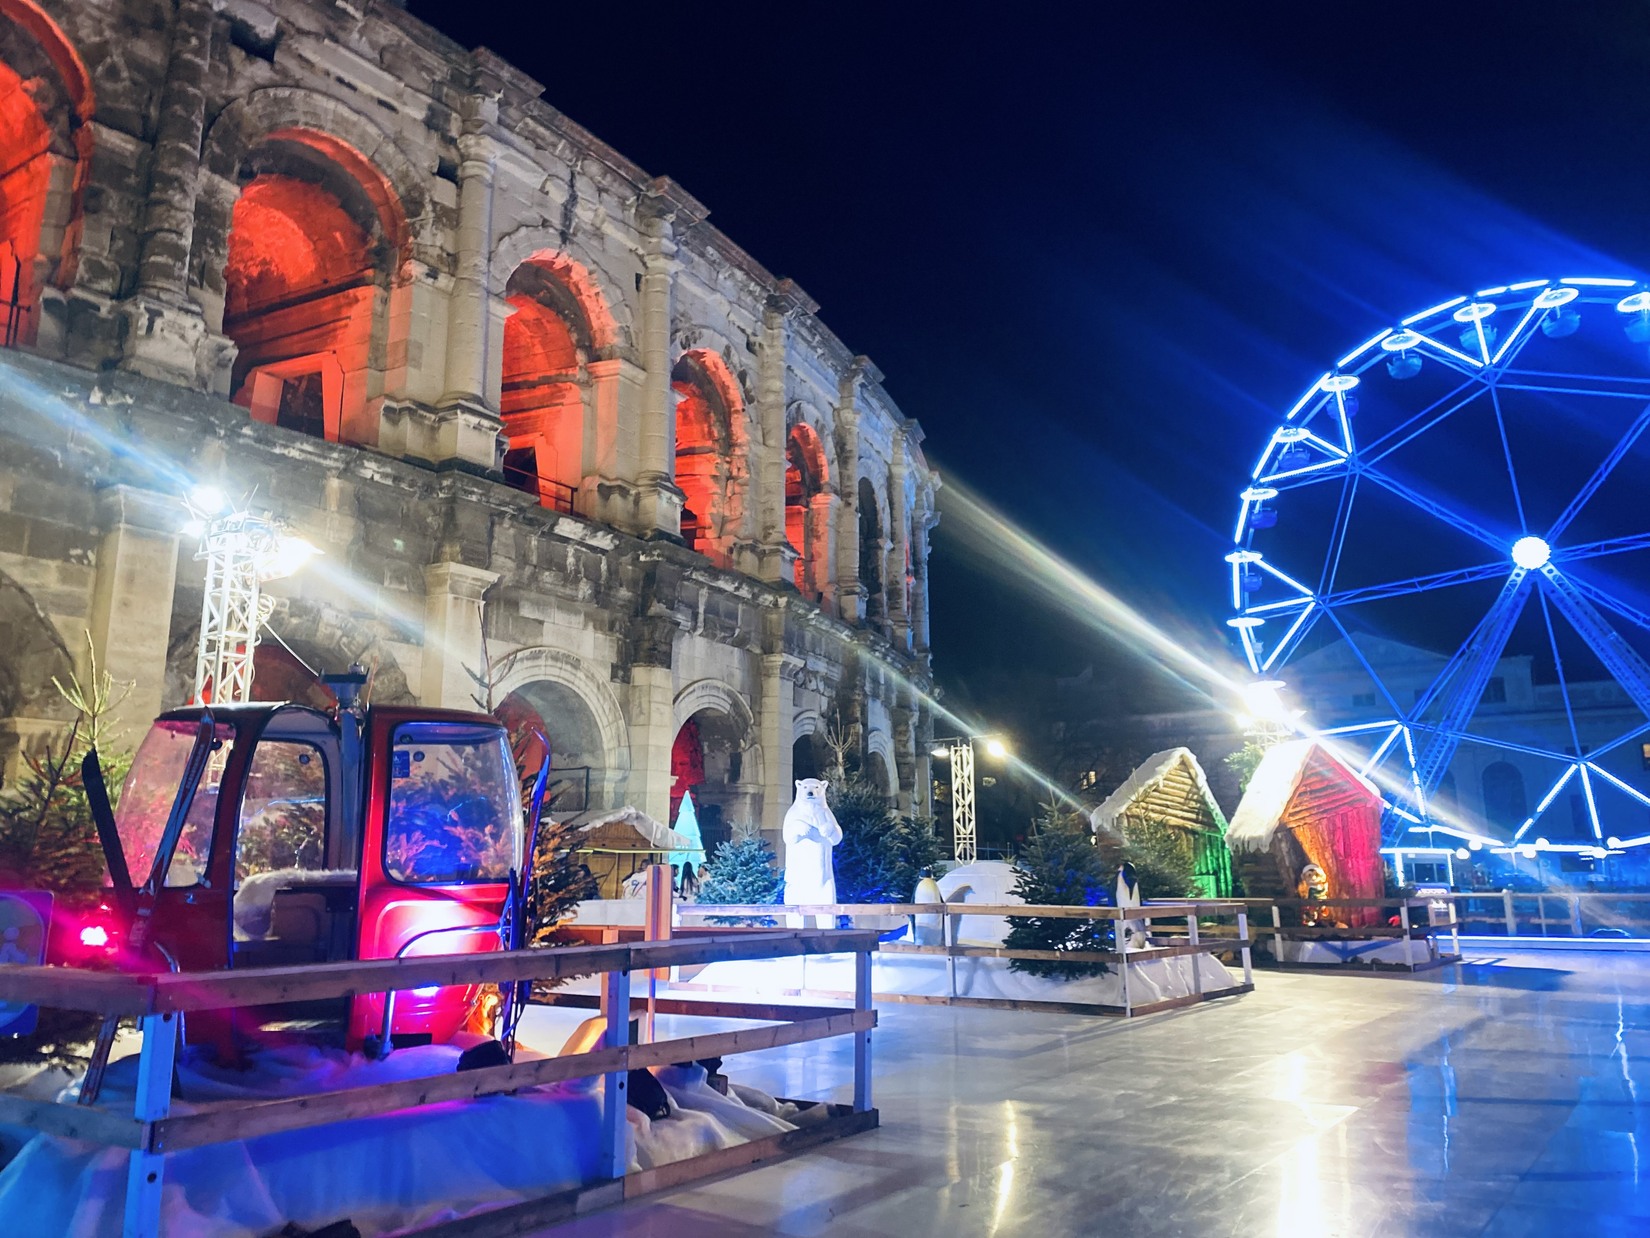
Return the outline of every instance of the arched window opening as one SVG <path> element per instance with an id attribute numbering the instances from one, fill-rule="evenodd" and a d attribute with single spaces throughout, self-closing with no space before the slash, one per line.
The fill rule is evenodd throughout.
<path id="1" fill-rule="evenodd" d="M 1481 785 L 1484 799 L 1485 817 L 1490 824 L 1507 829 L 1516 829 L 1528 815 L 1528 802 L 1523 775 L 1517 767 L 1507 761 L 1498 761 L 1486 767 L 1481 776 Z"/>
<path id="2" fill-rule="evenodd" d="M 700 835 L 707 855 L 732 835 L 733 825 L 755 822 L 757 814 L 751 800 L 751 790 L 745 783 L 745 750 L 749 740 L 736 719 L 716 709 L 702 709 L 689 718 L 679 730 L 672 747 L 671 825 L 679 821 L 684 797 L 691 791 Z"/>
<path id="3" fill-rule="evenodd" d="M 799 736 L 794 740 L 792 748 L 792 780 L 809 779 L 829 779 L 832 758 L 830 750 L 823 737 L 818 732 Z"/>
<path id="4" fill-rule="evenodd" d="M 541 679 L 508 694 L 495 711 L 511 732 L 513 743 L 522 745 L 529 759 L 536 762 L 543 752 L 530 737 L 533 730 L 541 732 L 549 745 L 552 772 L 546 788 L 546 807 L 559 816 L 607 807 L 608 772 L 605 748 L 595 713 L 581 695 L 568 685 Z"/>
<path id="5" fill-rule="evenodd" d="M 84 66 L 54 23 L 37 8 L 20 0 L 0 0 L 0 345 L 34 344 L 39 328 L 39 295 L 48 284 L 65 285 L 72 277 L 79 236 L 79 215 L 90 150 L 92 105 L 91 86 Z"/>
<path id="6" fill-rule="evenodd" d="M 591 381 L 586 367 L 597 346 L 592 318 L 578 290 L 589 281 L 574 281 L 571 262 L 548 255 L 525 262 L 511 275 L 505 295 L 513 311 L 504 326 L 502 409 L 509 446 L 505 461 L 505 477 L 514 487 L 538 494 L 544 507 L 571 513 L 583 470 L 587 394 Z"/>
<path id="7" fill-rule="evenodd" d="M 248 408 L 253 418 L 328 440 L 376 441 L 376 429 L 362 420 L 373 384 L 369 375 L 388 329 L 388 289 L 399 276 L 403 225 L 387 189 L 360 157 L 321 135 L 292 133 L 267 139 L 242 164 L 243 189 L 233 211 L 225 273 L 224 331 L 238 346 L 233 379 L 234 400 Z"/>
<path id="8" fill-rule="evenodd" d="M 715 354 L 695 351 L 684 355 L 673 370 L 672 385 L 677 401 L 676 424 L 675 483 L 685 496 L 680 530 L 685 543 L 724 569 L 731 564 L 731 545 L 742 517 L 744 471 L 739 451 L 742 408 L 737 388 L 723 363 Z"/>
<path id="9" fill-rule="evenodd" d="M 866 617 L 868 622 L 881 623 L 887 617 L 883 583 L 883 532 L 876 492 L 869 479 L 861 478 L 858 484 L 859 580 L 866 592 Z"/>
<path id="10" fill-rule="evenodd" d="M 785 490 L 786 539 L 797 554 L 795 565 L 795 586 L 803 595 L 817 601 L 822 597 L 826 567 L 825 554 L 828 513 L 822 510 L 826 479 L 826 458 L 817 433 L 809 426 L 801 424 L 791 430 L 787 443 Z"/>

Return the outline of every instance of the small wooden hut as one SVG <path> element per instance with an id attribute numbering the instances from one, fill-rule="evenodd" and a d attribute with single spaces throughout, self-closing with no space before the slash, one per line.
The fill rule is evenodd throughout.
<path id="1" fill-rule="evenodd" d="M 662 863 L 671 852 L 693 854 L 693 862 L 698 866 L 704 858 L 696 840 L 685 837 L 630 805 L 617 810 L 603 813 L 586 822 L 577 823 L 584 836 L 578 849 L 579 858 L 590 868 L 598 883 L 598 897 L 611 899 L 622 897 L 625 880 L 650 864 Z"/>
<path id="2" fill-rule="evenodd" d="M 1181 747 L 1157 753 L 1146 759 L 1090 816 L 1091 827 L 1098 839 L 1119 838 L 1128 823 L 1157 821 L 1183 833 L 1194 859 L 1197 894 L 1206 898 L 1230 897 L 1233 891 L 1231 860 L 1226 840 L 1227 819 L 1211 792 L 1202 767 L 1190 749 Z"/>
<path id="3" fill-rule="evenodd" d="M 1385 890 L 1380 850 L 1383 801 L 1377 787 L 1314 740 L 1294 740 L 1271 746 L 1257 768 L 1225 834 L 1245 893 L 1253 897 L 1301 898 L 1302 871 L 1315 863 L 1327 875 L 1327 899 L 1381 898 Z M 1351 926 L 1371 925 L 1381 919 L 1379 907 L 1339 909 L 1334 918 Z"/>

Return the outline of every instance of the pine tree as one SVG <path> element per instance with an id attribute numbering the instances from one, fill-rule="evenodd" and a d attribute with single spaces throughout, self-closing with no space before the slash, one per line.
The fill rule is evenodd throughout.
<path id="1" fill-rule="evenodd" d="M 1222 762 L 1238 775 L 1238 788 L 1240 795 L 1246 791 L 1255 772 L 1266 754 L 1266 746 L 1249 739 L 1242 748 L 1227 755 Z"/>
<path id="2" fill-rule="evenodd" d="M 1125 821 L 1123 828 L 1125 859 L 1134 866 L 1136 878 L 1142 899 L 1179 899 L 1196 895 L 1195 860 L 1191 836 L 1159 820 L 1155 820 Z"/>
<path id="3" fill-rule="evenodd" d="M 90 673 L 86 684 L 71 673 L 68 683 L 52 682 L 76 715 L 63 733 L 49 740 L 39 752 L 24 753 L 24 774 L 0 795 L 0 884 L 53 893 L 55 917 L 95 907 L 102 897 L 107 868 L 80 773 L 80 764 L 87 751 L 96 746 L 111 801 L 116 803 L 132 757 L 114 746 L 120 737 L 109 734 L 107 715 L 124 696 L 107 672 L 99 669 L 88 637 Z M 61 1061 L 84 1055 L 98 1027 L 98 1017 L 61 1009 L 42 1008 L 34 1035 L 0 1039 L 0 1061 Z"/>
<path id="4" fill-rule="evenodd" d="M 917 881 L 940 857 L 940 845 L 929 820 L 899 816 L 890 808 L 886 797 L 874 785 L 856 773 L 832 783 L 827 794 L 844 837 L 832 856 L 839 903 L 907 902 L 913 897 Z"/>
<path id="5" fill-rule="evenodd" d="M 528 930 L 525 935 L 529 945 L 536 947 L 566 944 L 572 940 L 560 927 L 567 922 L 578 902 L 598 896 L 597 883 L 588 866 L 578 859 L 577 852 L 583 841 L 582 831 L 569 821 L 556 821 L 551 813 L 552 803 L 548 798 L 542 811 L 533 861 L 533 873 L 527 901 Z M 531 793 L 530 783 L 525 790 L 525 796 Z"/>
<path id="6" fill-rule="evenodd" d="M 1028 904 L 1055 906 L 1102 906 L 1113 875 L 1107 873 L 1098 848 L 1094 845 L 1086 817 L 1060 811 L 1055 805 L 1046 805 L 1016 866 L 1018 870 L 1014 892 Z M 1059 919 L 1033 916 L 1009 918 L 1010 929 L 1004 944 L 1008 949 L 1054 951 L 1109 951 L 1114 948 L 1111 922 L 1104 920 Z M 1014 959 L 1010 964 L 1011 970 L 1045 978 L 1072 979 L 1103 974 L 1109 970 L 1106 964 Z"/>
<path id="7" fill-rule="evenodd" d="M 755 827 L 748 825 L 735 826 L 732 839 L 718 846 L 707 862 L 702 874 L 698 901 L 703 904 L 757 904 L 778 903 L 780 894 L 780 876 L 776 869 L 773 852 Z M 776 922 L 770 918 L 710 917 L 712 924 L 747 924 L 772 925 Z"/>

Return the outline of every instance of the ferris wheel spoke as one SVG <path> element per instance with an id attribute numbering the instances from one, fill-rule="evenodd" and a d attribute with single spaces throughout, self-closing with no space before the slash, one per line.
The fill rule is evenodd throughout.
<path id="1" fill-rule="evenodd" d="M 1494 562 L 1473 567 L 1431 574 L 1343 591 L 1323 596 L 1320 601 L 1327 606 L 1342 607 L 1484 581 L 1505 576 L 1509 570 L 1505 562 Z"/>
<path id="2" fill-rule="evenodd" d="M 1506 540 L 1495 536 L 1481 526 L 1442 504 L 1397 481 L 1389 475 L 1365 464 L 1359 466 L 1360 474 L 1437 519 L 1452 526 L 1500 552 L 1506 547 Z"/>
<path id="3" fill-rule="evenodd" d="M 1434 734 L 1419 755 L 1416 772 L 1423 794 L 1430 797 L 1435 791 L 1460 742 L 1462 732 L 1478 708 L 1487 685 L 1520 616 L 1529 594 L 1530 574 L 1520 568 L 1511 575 L 1467 645 L 1463 647 L 1447 690 L 1435 693 L 1444 703 Z M 1441 678 L 1440 689 L 1446 686 Z"/>
<path id="4" fill-rule="evenodd" d="M 1514 464 L 1499 394 L 1493 386 L 1490 392 L 1493 411 L 1514 501 L 1520 530 L 1527 531 L 1527 525 L 1520 486 Z"/>
<path id="5" fill-rule="evenodd" d="M 1650 532 L 1567 546 L 1552 553 L 1552 560 L 1557 563 L 1584 560 L 1645 549 L 1650 549 Z"/>
<path id="6" fill-rule="evenodd" d="M 1582 748 L 1567 681 L 1562 654 L 1559 647 L 1547 592 L 1540 591 L 1540 601 L 1542 616 L 1554 661 L 1555 670 L 1574 752 L 1581 755 Z"/>
<path id="7" fill-rule="evenodd" d="M 1606 481 L 1650 425 L 1650 405 L 1647 405 L 1612 451 L 1598 467 L 1577 495 L 1559 516 L 1547 533 L 1546 540 L 1550 545 L 1559 537 Z"/>
<path id="8" fill-rule="evenodd" d="M 1555 607 L 1563 615 L 1641 712 L 1650 718 L 1650 664 L 1616 632 L 1578 583 L 1549 564 L 1540 569 Z"/>
<path id="9" fill-rule="evenodd" d="M 1460 384 L 1396 427 L 1363 447 L 1358 455 L 1365 460 L 1377 462 L 1418 435 L 1431 428 L 1483 394 L 1485 389 L 1481 381 L 1475 377 Z"/>
<path id="10" fill-rule="evenodd" d="M 1596 606 L 1613 613 L 1631 623 L 1642 631 L 1650 632 L 1650 615 L 1575 575 L 1566 575 L 1565 579 L 1584 597 Z"/>

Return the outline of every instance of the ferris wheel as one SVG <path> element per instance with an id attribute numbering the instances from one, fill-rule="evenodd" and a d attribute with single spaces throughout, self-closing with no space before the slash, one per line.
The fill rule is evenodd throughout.
<path id="1" fill-rule="evenodd" d="M 1273 693 L 1287 684 L 1297 730 L 1323 737 L 1383 791 L 1387 846 L 1439 831 L 1451 845 L 1578 852 L 1596 857 L 1650 843 L 1650 435 L 1650 291 L 1642 281 L 1591 277 L 1531 280 L 1455 297 L 1388 326 L 1338 359 L 1279 420 L 1243 485 L 1228 566 L 1232 630 L 1251 671 Z"/>

